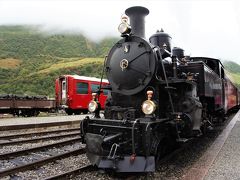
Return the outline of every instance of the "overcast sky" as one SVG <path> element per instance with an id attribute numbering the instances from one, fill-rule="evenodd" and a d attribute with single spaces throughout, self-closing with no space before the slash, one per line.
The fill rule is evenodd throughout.
<path id="1" fill-rule="evenodd" d="M 187 54 L 193 56 L 205 56 L 219 58 L 227 60 L 231 60 L 240 63 L 240 0 L 167 0 L 163 1 L 137 0 L 120 0 L 104 1 L 100 0 L 96 1 L 90 0 L 15 0 L 0 0 L 0 25 L 9 25 L 20 24 L 41 25 L 45 31 L 59 32 L 64 31 L 81 32 L 93 40 L 99 40 L 104 37 L 109 36 L 119 36 L 117 29 L 120 19 L 126 8 L 137 5 L 144 6 L 150 10 L 150 14 L 146 18 L 146 37 L 148 38 L 159 29 L 163 28 L 165 32 L 169 33 L 172 37 L 173 45 L 184 48 Z"/>

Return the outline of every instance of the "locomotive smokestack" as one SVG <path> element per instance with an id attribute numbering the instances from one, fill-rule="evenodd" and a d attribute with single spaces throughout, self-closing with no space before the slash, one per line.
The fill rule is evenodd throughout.
<path id="1" fill-rule="evenodd" d="M 145 19 L 144 21 L 145 16 L 149 14 L 149 10 L 147 8 L 139 6 L 133 6 L 135 7 L 131 7 L 127 9 L 126 9 L 125 13 L 130 19 L 130 23 L 132 30 L 133 35 L 139 36 L 140 37 L 145 38 Z"/>

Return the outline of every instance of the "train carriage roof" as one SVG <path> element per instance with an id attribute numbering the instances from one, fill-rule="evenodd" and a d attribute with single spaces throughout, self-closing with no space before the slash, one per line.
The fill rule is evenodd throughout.
<path id="1" fill-rule="evenodd" d="M 63 75 L 58 78 L 68 77 L 71 77 L 75 79 L 80 80 L 93 81 L 100 82 L 101 80 L 100 78 L 92 77 L 83 76 L 75 75 Z M 107 79 L 103 79 L 102 78 L 102 82 L 107 83 L 109 83 Z"/>
<path id="2" fill-rule="evenodd" d="M 206 57 L 192 57 L 191 56 L 190 61 L 195 62 L 199 62 L 197 61 L 203 62 L 216 73 L 220 76 L 221 76 L 221 72 L 219 71 L 223 71 L 220 69 L 224 68 L 224 67 L 220 60 L 218 59 Z"/>
<path id="3" fill-rule="evenodd" d="M 190 60 L 193 61 L 197 61 L 201 60 L 205 62 L 206 61 L 214 61 L 221 64 L 222 67 L 224 67 L 221 61 L 221 60 L 215 58 L 203 57 L 190 57 Z"/>

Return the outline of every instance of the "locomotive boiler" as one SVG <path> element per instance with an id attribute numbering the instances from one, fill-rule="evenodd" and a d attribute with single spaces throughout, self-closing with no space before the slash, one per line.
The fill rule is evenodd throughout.
<path id="1" fill-rule="evenodd" d="M 99 116 L 100 105 L 97 99 L 97 94 L 93 93 L 93 99 L 89 105 L 89 111 L 96 115 L 90 118 L 89 116 L 82 120 L 80 125 L 81 129 L 82 142 L 86 144 L 86 148 L 87 156 L 92 164 L 100 168 L 107 168 L 113 169 L 118 172 L 149 172 L 154 171 L 160 158 L 174 146 L 176 142 L 184 142 L 193 137 L 201 135 L 208 126 L 212 126 L 214 117 L 224 114 L 227 110 L 225 94 L 228 92 L 223 90 L 225 79 L 223 66 L 219 60 L 210 58 L 193 58 L 184 56 L 184 50 L 180 48 L 171 48 L 171 37 L 162 30 L 158 31 L 150 37 L 149 42 L 145 38 L 145 25 L 144 20 L 145 16 L 149 14 L 149 10 L 143 7 L 138 6 L 129 8 L 124 12 L 130 18 L 130 25 L 126 16 L 122 16 L 122 21 L 118 28 L 122 38 L 112 48 L 107 56 L 104 69 L 110 85 L 105 88 L 110 90 L 105 106 L 104 117 Z M 236 100 L 234 106 L 238 103 L 236 94 Z"/>

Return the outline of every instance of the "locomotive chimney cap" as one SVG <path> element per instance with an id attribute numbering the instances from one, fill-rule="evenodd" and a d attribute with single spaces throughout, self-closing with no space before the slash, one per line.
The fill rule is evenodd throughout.
<path id="1" fill-rule="evenodd" d="M 140 6 L 134 6 L 132 7 L 131 7 L 125 10 L 125 14 L 129 16 L 129 15 L 133 14 L 137 14 L 148 15 L 149 14 L 149 10 L 147 8 Z"/>
<path id="2" fill-rule="evenodd" d="M 135 7 L 131 7 L 125 10 L 125 14 L 130 18 L 130 24 L 132 29 L 131 31 L 132 33 L 130 34 L 140 37 L 145 38 L 145 22 L 144 18 L 149 14 L 149 10 L 147 8 L 139 6 L 133 6 Z"/>

